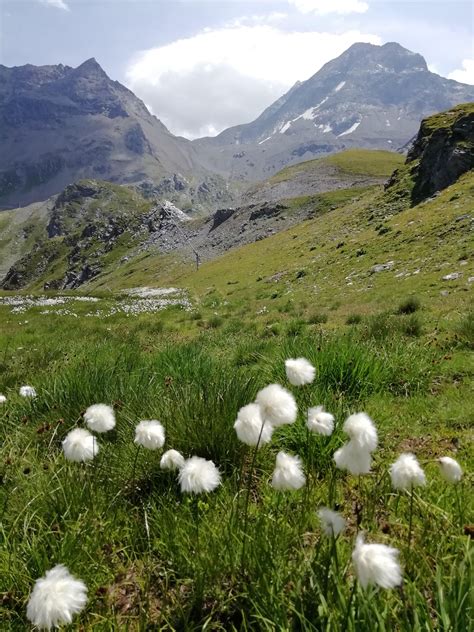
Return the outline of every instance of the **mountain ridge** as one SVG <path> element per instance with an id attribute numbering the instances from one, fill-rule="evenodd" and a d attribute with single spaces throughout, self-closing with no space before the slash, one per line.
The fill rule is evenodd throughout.
<path id="1" fill-rule="evenodd" d="M 0 140 L 3 150 L 0 156 L 0 205 L 10 207 L 42 200 L 62 190 L 66 185 L 85 177 L 94 177 L 122 183 L 150 180 L 158 184 L 163 178 L 181 172 L 197 181 L 210 173 L 201 166 L 195 149 L 187 139 L 176 137 L 146 108 L 145 104 L 128 89 L 117 81 L 112 81 L 93 57 L 76 68 L 65 66 L 24 66 L 9 68 L 0 65 Z"/>
<path id="2" fill-rule="evenodd" d="M 306 81 L 296 83 L 252 122 L 225 130 L 216 137 L 192 141 L 173 135 L 128 88 L 110 79 L 93 56 L 75 68 L 66 65 L 0 67 L 0 208 L 11 208 L 47 199 L 72 182 L 89 178 L 138 185 L 158 198 L 168 199 L 193 213 L 209 212 L 237 200 L 239 189 L 270 177 L 284 167 L 341 150 L 355 148 L 396 150 L 415 136 L 422 116 L 474 98 L 474 88 L 430 73 L 423 57 L 393 42 L 378 46 L 357 42 L 337 58 L 330 61 Z"/>
<path id="3" fill-rule="evenodd" d="M 203 153 L 207 152 L 209 168 L 227 170 L 237 178 L 256 180 L 264 179 L 284 167 L 320 155 L 343 149 L 358 147 L 395 150 L 404 145 L 417 133 L 420 122 L 424 117 L 466 101 L 474 101 L 474 87 L 447 79 L 430 72 L 423 57 L 393 42 L 380 46 L 364 43 L 355 43 L 337 58 L 330 61 L 311 77 L 293 88 L 252 122 L 225 130 L 216 137 L 200 139 L 193 141 Z M 214 158 L 218 149 L 218 163 Z"/>

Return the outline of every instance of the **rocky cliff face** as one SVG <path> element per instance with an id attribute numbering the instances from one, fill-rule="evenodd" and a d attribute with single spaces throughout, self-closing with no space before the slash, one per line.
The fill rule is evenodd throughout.
<path id="1" fill-rule="evenodd" d="M 474 87 L 447 80 L 429 71 L 423 57 L 410 51 L 395 43 L 378 46 L 360 43 L 352 46 L 339 57 L 327 64 L 311 78 L 295 86 L 251 123 L 227 129 L 215 138 L 197 140 L 193 142 L 207 158 L 209 167 L 230 172 L 234 177 L 253 180 L 265 178 L 287 165 L 345 148 L 360 147 L 396 150 L 406 144 L 417 132 L 422 118 L 460 103 L 474 100 Z"/>
<path id="2" fill-rule="evenodd" d="M 474 168 L 474 104 L 464 104 L 448 112 L 431 117 L 423 121 L 418 135 L 410 152 L 407 157 L 407 163 L 418 163 L 414 173 L 415 185 L 411 199 L 416 203 L 428 197 L 454 183 L 461 175 Z"/>
<path id="3" fill-rule="evenodd" d="M 63 65 L 38 67 L 30 65 L 14 68 L 0 67 L 0 185 L 0 208 L 12 207 L 46 198 L 60 191 L 68 184 L 83 178 L 99 178 L 117 182 L 137 182 L 149 178 L 157 182 L 175 172 L 190 174 L 197 178 L 207 173 L 200 165 L 190 141 L 173 136 L 159 120 L 150 114 L 144 104 L 130 91 L 118 82 L 111 80 L 93 58 L 75 69 Z"/>
<path id="4" fill-rule="evenodd" d="M 474 103 L 460 105 L 448 111 L 429 117 L 422 121 L 420 129 L 408 154 L 405 165 L 394 173 L 386 188 L 388 193 L 394 197 L 405 197 L 409 195 L 413 205 L 420 202 L 452 184 L 461 176 L 474 168 Z"/>

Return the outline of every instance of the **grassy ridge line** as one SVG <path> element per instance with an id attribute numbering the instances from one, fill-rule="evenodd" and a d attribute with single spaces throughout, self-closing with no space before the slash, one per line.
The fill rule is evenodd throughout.
<path id="1" fill-rule="evenodd" d="M 393 152 L 380 150 L 359 150 L 353 149 L 340 152 L 328 157 L 309 160 L 283 169 L 273 176 L 267 181 L 270 185 L 292 179 L 297 175 L 303 173 L 315 173 L 329 165 L 337 168 L 341 175 L 347 175 L 347 174 L 385 178 L 389 177 L 394 170 L 403 164 L 404 156 Z"/>

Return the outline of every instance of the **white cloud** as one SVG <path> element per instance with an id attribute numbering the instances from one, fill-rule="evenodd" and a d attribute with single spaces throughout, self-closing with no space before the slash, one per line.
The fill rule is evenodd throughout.
<path id="1" fill-rule="evenodd" d="M 458 69 L 453 71 L 449 73 L 448 78 L 467 84 L 471 84 L 474 85 L 474 59 L 464 59 L 462 62 L 462 69 Z"/>
<path id="2" fill-rule="evenodd" d="M 333 13 L 341 14 L 358 13 L 365 13 L 369 8 L 368 3 L 360 0 L 287 0 L 292 5 L 294 5 L 297 10 L 304 14 L 313 13 L 320 15 L 325 15 Z"/>
<path id="3" fill-rule="evenodd" d="M 139 52 L 126 69 L 127 85 L 145 101 L 172 132 L 193 138 L 205 135 L 214 135 L 229 126 L 251 121 L 298 80 L 305 80 L 320 69 L 322 65 L 340 54 L 354 43 L 360 41 L 380 44 L 380 38 L 376 35 L 355 30 L 337 34 L 322 32 L 285 32 L 273 26 L 260 24 L 231 26 L 214 29 L 207 29 L 192 37 L 178 40 L 168 45 Z"/>
<path id="4" fill-rule="evenodd" d="M 66 2 L 63 0 L 39 0 L 40 2 L 41 3 L 53 8 L 61 9 L 66 11 L 70 11 L 70 9 Z"/>

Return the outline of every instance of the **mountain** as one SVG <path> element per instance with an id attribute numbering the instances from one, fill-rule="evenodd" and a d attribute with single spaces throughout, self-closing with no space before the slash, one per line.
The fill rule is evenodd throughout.
<path id="1" fill-rule="evenodd" d="M 230 173 L 232 177 L 247 180 L 262 180 L 287 165 L 346 148 L 359 147 L 397 150 L 404 145 L 417 133 L 421 120 L 428 115 L 447 109 L 457 104 L 474 100 L 474 87 L 443 78 L 429 71 L 425 59 L 394 42 L 380 46 L 357 42 L 339 57 L 329 62 L 308 80 L 297 84 L 286 94 L 268 108 L 253 122 L 227 129 L 214 138 L 199 139 L 193 142 L 205 158 L 208 167 L 218 172 Z"/>
<path id="2" fill-rule="evenodd" d="M 180 173 L 199 187 L 201 177 L 206 176 L 206 170 L 201 167 L 195 149 L 187 139 L 175 137 L 155 116 L 150 114 L 142 101 L 117 81 L 112 81 L 93 58 L 76 68 L 60 65 L 39 67 L 31 65 L 11 68 L 0 66 L 0 209 L 45 199 L 61 190 L 71 182 L 84 178 L 99 178 L 115 182 L 133 182 L 150 181 L 157 184 L 164 178 Z"/>
<path id="3" fill-rule="evenodd" d="M 391 241 L 395 236 L 408 256 L 413 256 L 412 238 L 405 243 L 396 216 L 405 213 L 401 226 L 413 224 L 409 211 L 415 207 L 421 218 L 425 207 L 432 208 L 433 218 L 427 210 L 427 220 L 436 220 L 436 231 L 422 227 L 417 239 L 431 241 L 438 258 L 444 255 L 437 239 L 455 236 L 460 252 L 469 252 L 470 236 L 467 227 L 472 215 L 463 211 L 472 203 L 474 192 L 474 106 L 472 102 L 423 120 L 412 150 L 403 165 L 403 157 L 395 152 L 367 150 L 350 150 L 286 168 L 272 178 L 248 191 L 244 204 L 237 208 L 221 208 L 209 217 L 191 217 L 170 203 L 158 204 L 144 198 L 138 189 L 95 180 L 86 180 L 70 185 L 58 196 L 45 203 L 4 212 L 0 229 L 0 273 L 2 289 L 74 289 L 87 283 L 104 288 L 117 283 L 121 286 L 158 283 L 165 277 L 174 284 L 173 271 L 193 269 L 197 252 L 200 262 L 218 258 L 225 253 L 287 231 L 287 245 L 297 263 L 304 254 L 297 244 L 291 246 L 291 228 L 307 220 L 317 221 L 317 229 L 327 235 L 323 243 L 338 258 L 342 255 L 356 259 L 366 253 L 366 247 L 343 249 L 345 241 L 353 242 L 354 213 L 357 213 L 357 232 L 362 240 L 369 237 L 374 246 L 383 237 L 385 251 L 390 252 Z M 231 275 L 240 275 L 239 257 L 235 254 Z M 330 233 L 335 220 L 344 239 Z M 259 249 L 261 259 L 266 261 L 268 248 L 264 243 Z M 458 187 L 453 192 L 434 196 L 451 185 Z"/>
<path id="4" fill-rule="evenodd" d="M 424 116 L 474 99 L 474 87 L 447 80 L 429 71 L 423 58 L 393 43 L 383 45 L 355 44 L 305 82 L 298 82 L 252 123 L 231 128 L 216 137 L 191 141 L 173 135 L 129 89 L 109 78 L 94 58 L 75 68 L 62 65 L 37 67 L 32 65 L 10 68 L 0 66 L 0 209 L 15 208 L 46 199 L 81 179 L 91 179 L 138 186 L 138 192 L 145 197 L 170 201 L 192 215 L 207 213 L 233 203 L 247 184 L 267 179 L 286 166 L 344 149 L 359 148 L 393 150 L 403 146 L 414 137 Z"/>

